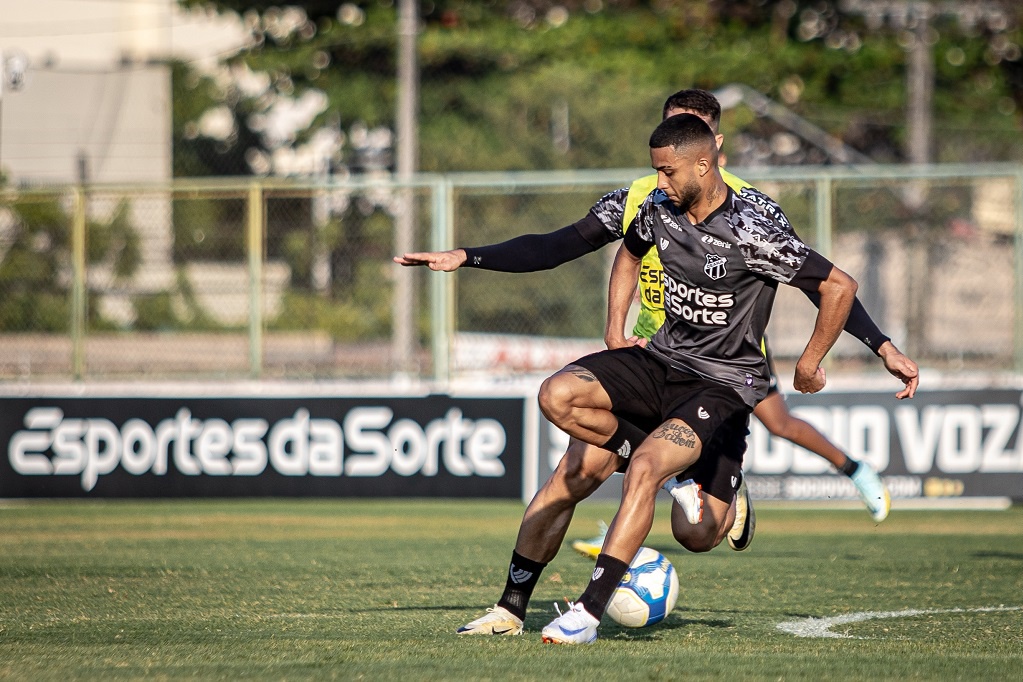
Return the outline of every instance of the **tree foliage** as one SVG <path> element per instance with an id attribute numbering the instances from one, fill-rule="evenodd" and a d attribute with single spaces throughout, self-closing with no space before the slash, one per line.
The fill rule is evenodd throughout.
<path id="1" fill-rule="evenodd" d="M 875 18 L 861 11 L 867 0 L 563 0 L 420 0 L 418 156 L 420 170 L 437 172 L 645 167 L 649 162 L 646 142 L 666 96 L 685 86 L 714 90 L 736 82 L 760 92 L 879 163 L 906 161 L 907 57 L 913 26 L 892 17 Z M 308 174 L 386 171 L 391 168 L 397 85 L 397 0 L 308 1 L 281 5 L 265 0 L 179 0 L 186 6 L 207 6 L 241 15 L 252 33 L 251 44 L 215 70 L 201 73 L 182 65 L 175 69 L 175 174 Z M 1023 161 L 1019 139 L 1023 108 L 1023 5 L 1006 0 L 999 21 L 936 15 L 926 36 L 934 58 L 934 160 L 945 162 Z M 292 222 L 267 228 L 284 245 L 280 254 L 291 266 L 296 293 L 279 325 L 296 329 L 310 319 L 343 335 L 358 318 L 385 335 L 387 315 L 371 292 L 387 274 L 352 259 L 362 224 L 389 224 L 386 207 L 352 204 L 318 228 Z M 600 268 L 582 266 L 571 281 L 509 277 L 496 296 L 466 285 L 461 292 L 461 313 L 472 328 L 487 329 L 513 319 L 522 331 L 555 333 L 580 328 L 576 318 L 592 314 L 589 310 L 541 310 L 538 288 L 553 286 L 602 293 Z M 726 152 L 732 165 L 828 162 L 826 155 L 746 105 L 725 111 Z M 516 232 L 553 229 L 565 224 L 532 205 L 520 210 L 496 202 L 481 209 L 474 226 L 501 225 L 505 231 L 473 233 L 466 243 L 484 243 Z M 322 309 L 324 298 L 308 291 L 313 249 L 330 250 L 329 310 Z M 303 106 L 305 113 L 282 132 L 280 121 Z"/>
<path id="2" fill-rule="evenodd" d="M 774 99 L 879 161 L 904 160 L 907 28 L 844 9 L 857 3 L 783 0 L 701 1 L 571 0 L 557 5 L 544 0 L 436 0 L 421 3 L 422 25 L 419 37 L 420 96 L 420 167 L 429 171 L 645 166 L 645 135 L 656 122 L 663 97 L 682 87 L 717 88 L 729 83 L 743 83 Z M 396 94 L 396 8 L 393 0 L 361 0 L 340 5 L 316 0 L 281 5 L 253 0 L 182 0 L 185 5 L 208 5 L 244 16 L 253 33 L 252 46 L 229 60 L 229 65 L 268 75 L 266 91 L 248 96 L 229 85 L 206 89 L 196 101 L 226 102 L 236 117 L 236 136 L 218 146 L 194 137 L 176 164 L 177 173 L 201 172 L 192 160 L 198 154 L 216 174 L 252 171 L 244 152 L 274 145 L 251 126 L 279 101 L 312 90 L 324 93 L 327 106 L 286 144 L 301 144 L 324 125 L 347 137 L 332 162 L 334 166 L 363 170 L 367 154 L 350 135 L 354 126 L 392 128 Z M 1001 160 L 1020 156 L 1019 147 L 1003 144 L 1008 135 L 1018 136 L 1023 105 L 1023 60 L 1020 56 L 1022 7 L 1004 2 L 1003 23 L 964 25 L 960 18 L 938 15 L 931 23 L 935 65 L 936 160 Z M 747 111 L 730 111 L 725 130 L 732 134 L 749 131 L 752 139 L 766 139 L 776 130 Z M 194 103 L 176 108 L 177 121 L 195 120 Z M 782 161 L 804 162 L 820 160 L 811 155 Z"/>

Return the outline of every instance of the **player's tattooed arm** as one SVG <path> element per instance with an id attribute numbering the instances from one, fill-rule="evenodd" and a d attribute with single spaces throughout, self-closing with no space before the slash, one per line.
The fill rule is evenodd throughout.
<path id="1" fill-rule="evenodd" d="M 666 440 L 678 446 L 692 449 L 696 449 L 697 439 L 696 434 L 689 426 L 682 422 L 676 421 L 670 421 L 664 423 L 651 434 L 651 438 Z"/>

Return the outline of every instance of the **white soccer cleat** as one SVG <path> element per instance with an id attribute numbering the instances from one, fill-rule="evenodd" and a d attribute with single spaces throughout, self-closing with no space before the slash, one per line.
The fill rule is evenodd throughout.
<path id="1" fill-rule="evenodd" d="M 890 496 L 882 480 L 869 464 L 860 460 L 857 470 L 851 477 L 859 495 L 875 522 L 881 522 L 887 517 L 890 509 Z"/>
<path id="2" fill-rule="evenodd" d="M 542 642 L 550 644 L 591 644 L 596 641 L 599 621 L 585 610 L 582 604 L 569 602 L 569 609 L 562 614 L 556 602 L 554 606 L 559 615 L 542 630 Z"/>
<path id="3" fill-rule="evenodd" d="M 599 522 L 600 534 L 593 538 L 586 540 L 576 540 L 572 542 L 571 546 L 574 550 L 587 557 L 594 559 L 600 554 L 608 529 L 607 525 L 602 520 Z"/>
<path id="4" fill-rule="evenodd" d="M 681 482 L 674 478 L 669 478 L 662 488 L 668 491 L 683 510 L 689 523 L 695 525 L 701 523 L 703 516 L 703 509 L 702 486 L 691 479 Z"/>
<path id="5" fill-rule="evenodd" d="M 456 634 L 463 635 L 521 635 L 523 631 L 523 621 L 503 607 L 497 605 L 487 609 L 487 614 L 459 628 Z"/>
<path id="6" fill-rule="evenodd" d="M 755 533 L 756 523 L 755 514 L 744 476 L 742 481 L 736 493 L 735 499 L 736 503 L 736 513 L 734 522 L 727 535 L 728 543 L 733 550 L 740 551 L 747 549 L 752 542 Z"/>

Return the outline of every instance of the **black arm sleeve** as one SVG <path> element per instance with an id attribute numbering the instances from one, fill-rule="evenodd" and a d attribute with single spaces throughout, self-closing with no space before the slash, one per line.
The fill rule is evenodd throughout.
<path id="1" fill-rule="evenodd" d="M 853 303 L 850 313 L 843 329 L 861 341 L 877 355 L 880 346 L 891 339 L 882 333 L 867 312 L 857 297 Z M 792 281 L 802 290 L 819 310 L 820 304 L 819 284 L 829 277 L 833 265 L 826 259 L 811 250 L 811 254 Z"/>
<path id="2" fill-rule="evenodd" d="M 608 234 L 603 228 L 594 229 L 595 218 L 589 215 L 574 224 L 546 234 L 526 234 L 497 244 L 478 247 L 464 248 L 467 258 L 464 266 L 495 271 L 521 273 L 548 270 L 592 252 L 611 241 L 608 237 L 601 242 L 601 234 Z"/>
<path id="3" fill-rule="evenodd" d="M 847 321 L 843 329 L 862 342 L 876 354 L 884 343 L 890 340 L 877 326 L 857 297 L 854 301 Z M 819 292 L 803 291 L 818 309 L 821 301 Z"/>

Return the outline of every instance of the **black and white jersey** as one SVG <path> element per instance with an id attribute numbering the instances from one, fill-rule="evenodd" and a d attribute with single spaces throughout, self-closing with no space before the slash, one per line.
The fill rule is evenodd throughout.
<path id="1" fill-rule="evenodd" d="M 815 291 L 830 272 L 831 264 L 801 241 L 776 203 L 755 189 L 745 187 L 739 195 L 729 188 L 724 203 L 701 223 L 695 225 L 658 189 L 643 202 L 625 237 L 627 247 L 637 256 L 652 246 L 657 250 L 663 269 L 665 323 L 652 338 L 649 348 L 675 367 L 733 387 L 751 408 L 766 395 L 771 374 L 761 346 L 779 281 Z"/>

